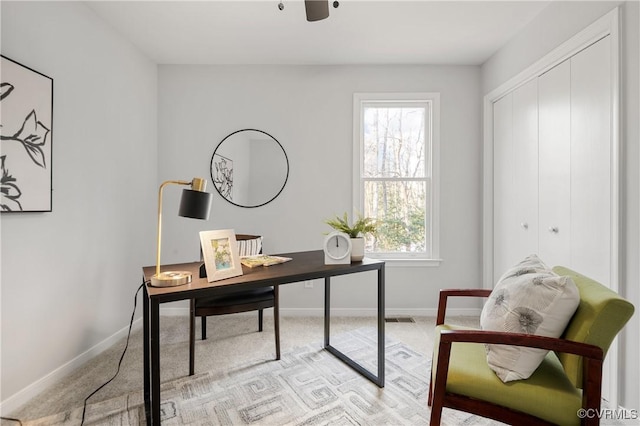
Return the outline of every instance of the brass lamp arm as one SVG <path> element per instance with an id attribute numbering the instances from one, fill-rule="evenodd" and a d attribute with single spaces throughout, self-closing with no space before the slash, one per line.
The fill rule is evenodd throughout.
<path id="1" fill-rule="evenodd" d="M 171 180 L 166 181 L 161 184 L 159 188 L 158 203 L 158 213 L 157 236 L 157 248 L 156 271 L 156 276 L 160 276 L 161 253 L 162 213 L 162 196 L 164 187 L 169 184 L 184 185 L 184 186 L 189 185 L 196 190 L 202 190 L 206 184 L 206 180 L 199 178 L 195 178 L 191 181 Z"/>

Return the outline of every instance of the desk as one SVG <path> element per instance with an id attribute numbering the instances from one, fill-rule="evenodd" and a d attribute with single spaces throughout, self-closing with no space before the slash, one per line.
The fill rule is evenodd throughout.
<path id="1" fill-rule="evenodd" d="M 378 386 L 384 388 L 384 354 L 385 342 L 384 325 L 385 297 L 385 262 L 368 259 L 346 265 L 324 265 L 324 252 L 319 250 L 313 251 L 280 254 L 293 259 L 289 262 L 268 267 L 247 268 L 243 266 L 243 275 L 210 283 L 204 278 L 198 278 L 201 262 L 169 265 L 162 265 L 162 270 L 180 270 L 193 272 L 193 281 L 187 285 L 160 288 L 149 286 L 151 276 L 155 273 L 155 266 L 143 267 L 144 290 L 143 303 L 144 343 L 144 394 L 147 425 L 160 425 L 160 353 L 159 330 L 159 304 L 205 296 L 214 292 L 218 294 L 232 291 L 285 284 L 309 280 L 324 278 L 324 348 Z M 375 270 L 377 273 L 377 287 L 378 371 L 376 376 L 330 344 L 330 277 Z"/>

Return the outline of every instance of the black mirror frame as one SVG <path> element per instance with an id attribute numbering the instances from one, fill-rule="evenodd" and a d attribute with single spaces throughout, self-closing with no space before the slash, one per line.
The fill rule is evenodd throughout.
<path id="1" fill-rule="evenodd" d="M 215 148 L 211 157 L 210 164 L 210 174 L 212 181 L 212 183 L 218 194 L 226 201 L 236 206 L 243 208 L 255 208 L 263 206 L 271 202 L 280 195 L 285 187 L 288 180 L 290 168 L 287 154 L 282 145 L 275 137 L 264 131 L 251 128 L 245 128 L 233 132 L 226 136 Z M 269 137 L 275 141 L 281 149 L 285 159 L 286 165 L 286 175 L 283 184 L 277 193 L 270 199 L 263 203 L 251 206 L 238 204 L 228 199 L 223 195 L 215 184 L 215 180 L 213 175 L 212 168 L 215 155 L 219 148 L 227 139 L 236 134 L 245 131 L 253 131 L 261 133 Z"/>

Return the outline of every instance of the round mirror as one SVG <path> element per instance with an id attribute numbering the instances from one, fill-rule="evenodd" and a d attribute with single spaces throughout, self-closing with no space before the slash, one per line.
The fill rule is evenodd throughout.
<path id="1" fill-rule="evenodd" d="M 211 159 L 210 170 L 212 181 L 218 193 L 229 202 L 240 207 L 254 208 L 267 204 L 279 195 L 287 182 L 289 170 L 288 158 L 282 146 L 274 137 L 263 131 L 254 129 L 244 129 L 232 133 L 224 138 L 215 149 Z"/>

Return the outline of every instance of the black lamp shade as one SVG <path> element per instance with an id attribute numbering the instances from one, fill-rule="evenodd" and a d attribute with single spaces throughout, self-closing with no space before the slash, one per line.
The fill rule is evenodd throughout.
<path id="1" fill-rule="evenodd" d="M 316 21 L 328 18 L 329 14 L 329 9 L 328 0 L 305 0 L 305 7 L 306 11 L 307 21 Z"/>
<path id="2" fill-rule="evenodd" d="M 209 216 L 210 208 L 212 200 L 212 194 L 207 192 L 188 189 L 184 189 L 182 195 L 178 213 L 179 216 L 207 220 Z"/>

